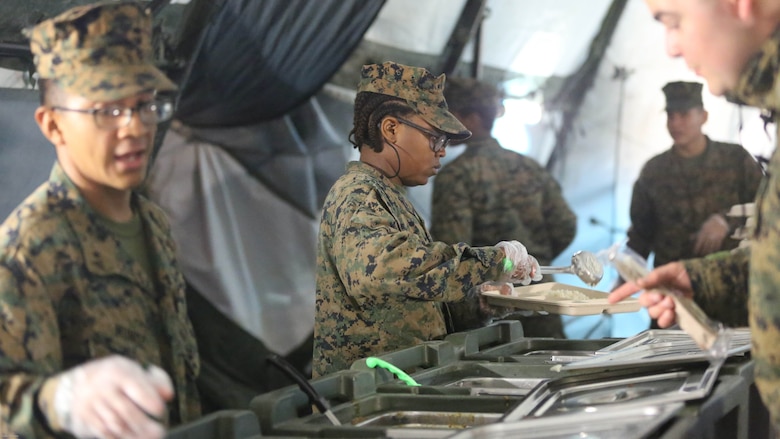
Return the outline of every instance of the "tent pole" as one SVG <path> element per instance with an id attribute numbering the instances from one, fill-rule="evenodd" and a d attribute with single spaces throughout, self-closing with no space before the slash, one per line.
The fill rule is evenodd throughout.
<path id="1" fill-rule="evenodd" d="M 590 47 L 588 57 L 578 70 L 568 77 L 554 97 L 546 102 L 546 108 L 553 110 L 560 110 L 562 114 L 562 123 L 556 134 L 556 143 L 546 165 L 547 170 L 552 171 L 565 152 L 569 132 L 573 130 L 573 123 L 578 113 L 587 92 L 593 84 L 599 65 L 605 54 L 628 0 L 613 0 L 604 18 L 600 29 L 592 41 Z"/>
<path id="2" fill-rule="evenodd" d="M 474 37 L 473 50 L 473 60 L 471 65 L 471 69 L 470 76 L 477 79 L 481 78 L 482 74 L 481 51 L 482 27 L 482 21 L 477 26 Z"/>
<path id="3" fill-rule="evenodd" d="M 483 18 L 485 5 L 487 0 L 467 0 L 459 18 L 448 40 L 441 58 L 440 72 L 444 73 L 448 76 L 453 73 L 466 45 L 475 33 Z"/>

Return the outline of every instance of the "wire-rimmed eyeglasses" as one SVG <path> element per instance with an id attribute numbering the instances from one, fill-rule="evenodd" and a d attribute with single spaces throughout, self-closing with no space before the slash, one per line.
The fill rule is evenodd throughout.
<path id="1" fill-rule="evenodd" d="M 425 134 L 429 135 L 429 145 L 431 149 L 434 153 L 438 153 L 444 149 L 448 146 L 450 140 L 447 134 L 435 132 L 418 125 L 400 117 L 396 117 L 399 122 L 414 128 Z"/>
<path id="2" fill-rule="evenodd" d="M 132 108 L 116 106 L 109 106 L 102 108 L 80 109 L 69 108 L 57 106 L 51 106 L 51 110 L 60 111 L 74 112 L 92 115 L 98 128 L 111 130 L 125 127 L 129 125 L 134 113 L 138 114 L 141 121 L 146 125 L 153 125 L 170 119 L 173 113 L 173 104 L 167 101 L 155 100 L 153 101 L 141 102 Z"/>

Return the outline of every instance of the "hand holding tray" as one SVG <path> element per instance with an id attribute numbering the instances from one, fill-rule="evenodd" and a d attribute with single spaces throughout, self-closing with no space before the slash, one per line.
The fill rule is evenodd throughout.
<path id="1" fill-rule="evenodd" d="M 725 358 L 731 336 L 731 332 L 720 323 L 709 318 L 693 300 L 676 291 L 665 288 L 653 288 L 653 291 L 669 296 L 674 300 L 677 319 L 680 328 L 687 332 L 702 350 L 706 351 L 713 358 Z M 639 279 L 645 277 L 650 271 L 647 267 L 647 261 L 625 245 L 615 245 L 606 251 L 606 258 L 611 265 L 615 267 L 622 278 L 627 281 L 635 283 Z"/>

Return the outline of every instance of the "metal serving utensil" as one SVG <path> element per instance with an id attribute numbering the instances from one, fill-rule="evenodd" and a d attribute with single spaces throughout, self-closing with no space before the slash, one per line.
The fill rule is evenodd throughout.
<path id="1" fill-rule="evenodd" d="M 595 285 L 603 278 L 603 266 L 595 254 L 587 251 L 578 251 L 572 255 L 570 266 L 540 266 L 540 274 L 546 274 L 567 273 L 577 275 L 582 281 L 591 286 Z"/>

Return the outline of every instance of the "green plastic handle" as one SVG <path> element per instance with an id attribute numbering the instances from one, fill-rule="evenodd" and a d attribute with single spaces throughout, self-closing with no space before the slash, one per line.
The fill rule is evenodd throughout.
<path id="1" fill-rule="evenodd" d="M 366 360 L 366 365 L 371 368 L 379 367 L 387 370 L 396 375 L 398 379 L 404 382 L 409 386 L 421 386 L 415 380 L 403 371 L 397 367 L 388 362 L 383 360 L 376 357 L 367 357 Z"/>

